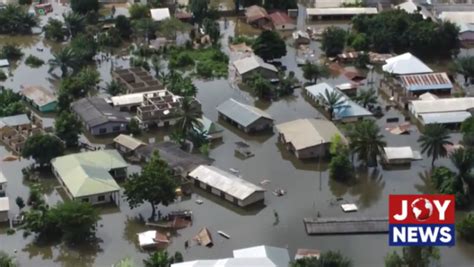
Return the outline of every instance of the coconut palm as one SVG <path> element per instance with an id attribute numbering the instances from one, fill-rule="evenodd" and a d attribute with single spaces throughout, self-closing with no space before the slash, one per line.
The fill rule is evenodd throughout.
<path id="1" fill-rule="evenodd" d="M 364 120 L 364 121 L 357 123 L 350 131 L 348 136 L 350 140 L 350 147 L 351 151 L 357 155 L 359 160 L 360 160 L 367 166 L 377 166 L 377 156 L 381 156 L 383 153 L 383 147 L 386 146 L 383 135 L 380 133 L 380 129 L 376 123 L 372 120 Z"/>
<path id="2" fill-rule="evenodd" d="M 314 63 L 315 64 L 308 62 L 302 66 L 303 73 L 303 77 L 307 80 L 311 81 L 312 83 L 316 83 L 318 79 L 322 77 L 326 77 L 329 75 L 329 71 L 327 67 L 325 65 L 321 65 Z"/>
<path id="3" fill-rule="evenodd" d="M 440 157 L 447 157 L 447 151 L 444 145 L 453 145 L 449 140 L 450 136 L 447 129 L 443 125 L 437 124 L 433 124 L 425 127 L 425 128 L 418 140 L 421 143 L 422 153 L 427 153 L 427 155 L 432 157 L 432 167 L 434 167 L 434 161 Z"/>
<path id="4" fill-rule="evenodd" d="M 360 93 L 356 98 L 356 102 L 357 102 L 365 108 L 370 105 L 374 105 L 377 104 L 377 95 L 374 89 L 372 87 L 371 89 L 362 91 Z"/>
<path id="5" fill-rule="evenodd" d="M 62 73 L 62 77 L 65 77 L 68 73 L 69 68 L 74 68 L 77 62 L 76 54 L 75 53 L 71 48 L 67 47 L 58 52 L 53 54 L 54 58 L 49 60 L 48 62 L 50 66 L 49 72 L 52 72 L 55 68 L 60 68 Z"/>
<path id="6" fill-rule="evenodd" d="M 173 259 L 168 257 L 168 253 L 165 251 L 159 251 L 150 255 L 150 256 L 147 260 L 143 260 L 144 264 L 145 267 L 168 267 L 173 261 Z"/>
<path id="7" fill-rule="evenodd" d="M 463 188 L 465 195 L 469 195 L 469 181 L 471 170 L 474 166 L 474 151 L 471 149 L 458 148 L 450 156 L 451 161 L 458 171 L 457 179 L 463 184 Z"/>
<path id="8" fill-rule="evenodd" d="M 332 122 L 334 109 L 343 104 L 345 100 L 342 94 L 336 91 L 329 92 L 326 88 L 324 94 L 320 93 L 319 97 L 322 103 L 325 107 L 329 114 L 329 118 Z"/>
<path id="9" fill-rule="evenodd" d="M 105 91 L 112 96 L 120 95 L 126 91 L 126 88 L 120 83 L 114 80 L 106 84 Z"/>
<path id="10" fill-rule="evenodd" d="M 183 97 L 181 101 L 181 110 L 180 115 L 176 124 L 176 129 L 184 135 L 185 135 L 190 131 L 194 129 L 194 127 L 203 127 L 199 119 L 201 117 L 202 113 L 196 101 L 191 97 Z"/>
<path id="11" fill-rule="evenodd" d="M 85 28 L 85 17 L 77 13 L 71 12 L 67 12 L 69 13 L 63 14 L 64 22 L 65 25 L 68 31 L 71 38 L 76 36 L 79 32 L 82 32 Z"/>

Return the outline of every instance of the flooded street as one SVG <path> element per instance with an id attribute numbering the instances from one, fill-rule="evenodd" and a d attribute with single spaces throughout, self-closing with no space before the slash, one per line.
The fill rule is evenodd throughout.
<path id="1" fill-rule="evenodd" d="M 304 229 L 303 217 L 331 217 L 355 216 L 377 217 L 388 216 L 388 194 L 411 194 L 432 192 L 432 188 L 422 180 L 431 162 L 424 154 L 424 160 L 412 162 L 411 168 L 386 170 L 381 168 L 358 172 L 357 178 L 351 184 L 342 184 L 329 178 L 326 160 L 299 161 L 278 143 L 276 133 L 250 136 L 219 120 L 224 129 L 223 142 L 212 147 L 210 157 L 214 159 L 214 165 L 224 170 L 231 168 L 239 170 L 243 178 L 256 184 L 265 179 L 272 181 L 266 186 L 265 205 L 251 210 L 244 210 L 198 189 L 191 198 L 160 209 L 164 213 L 170 210 L 189 209 L 193 211 L 194 219 L 192 226 L 174 233 L 168 250 L 171 255 L 176 251 L 182 252 L 185 260 L 230 257 L 233 249 L 263 244 L 288 248 L 291 256 L 300 248 L 312 248 L 322 250 L 338 250 L 352 260 L 355 266 L 382 266 L 385 254 L 393 249 L 388 247 L 388 235 L 307 236 Z M 97 231 L 98 243 L 82 247 L 68 247 L 62 244 L 34 244 L 33 236 L 23 237 L 23 230 L 7 236 L 5 224 L 0 229 L 0 249 L 16 256 L 21 266 L 110 266 L 124 257 L 131 256 L 138 264 L 149 255 L 138 248 L 136 234 L 148 228 L 136 220 L 140 213 L 145 219 L 152 213 L 148 203 L 132 211 L 123 199 L 119 207 L 101 207 L 101 220 Z M 323 118 L 321 114 L 302 94 L 302 89 L 295 90 L 294 94 L 271 103 L 257 100 L 247 92 L 232 86 L 227 79 L 209 81 L 195 80 L 198 91 L 197 98 L 201 102 L 204 115 L 214 121 L 218 119 L 216 106 L 231 97 L 248 104 L 254 105 L 268 112 L 275 120 L 276 124 L 300 118 Z M 22 63 L 12 68 L 15 76 L 0 84 L 17 92 L 22 84 L 38 84 L 54 90 L 58 83 L 57 77 L 48 74 L 48 64 L 34 70 Z M 11 207 L 10 216 L 19 212 L 13 200 L 18 196 L 28 198 L 29 185 L 23 181 L 21 169 L 30 165 L 31 161 L 23 159 L 12 162 L 0 161 L 0 169 L 8 180 L 7 192 Z M 456 247 L 441 249 L 442 266 L 471 266 L 474 261 L 474 245 L 468 245 L 458 238 Z M 410 135 L 393 135 L 386 131 L 386 118 L 398 117 L 402 123 L 405 117 L 398 110 L 390 109 L 377 122 L 381 128 L 388 146 L 411 146 L 415 150 L 420 150 L 417 141 L 419 134 L 418 130 L 412 131 Z M 23 61 L 30 53 L 46 61 L 51 58 L 51 49 L 56 49 L 38 37 L 0 37 L 0 43 L 13 42 L 21 45 L 25 54 Z M 193 246 L 185 250 L 184 243 L 192 238 L 203 227 L 207 227 L 213 235 L 214 244 L 212 248 Z M 58 184 L 51 174 L 41 174 L 42 189 L 50 205 L 61 199 L 55 188 Z M 111 66 L 127 66 L 128 62 L 118 59 L 97 66 L 102 78 L 101 85 L 111 80 Z M 280 60 L 291 71 L 295 71 L 296 77 L 302 79 L 301 69 L 296 66 L 296 50 L 288 46 L 288 54 Z M 246 141 L 256 156 L 244 160 L 234 155 L 236 141 Z M 345 202 L 356 203 L 360 211 L 349 215 L 343 213 L 336 198 L 343 198 Z M 161 130 L 141 136 L 146 141 L 152 137 L 159 141 L 170 132 Z M 322 80 L 334 85 L 348 81 L 344 76 Z M 111 142 L 111 138 L 89 139 L 88 143 L 104 145 Z M 223 38 L 223 49 L 227 50 L 227 36 L 233 32 L 235 24 L 231 23 Z M 289 193 L 282 197 L 275 197 L 271 192 L 277 188 L 284 188 Z M 0 160 L 10 154 L 4 146 L 0 145 Z M 437 165 L 452 166 L 448 159 L 437 160 Z M 226 240 L 217 234 L 218 229 L 225 232 L 232 237 Z M 457 143 L 461 136 L 456 133 L 452 135 L 452 141 Z M 197 197 L 205 201 L 201 206 L 195 203 Z M 380 74 L 374 73 L 375 86 L 380 78 Z M 312 48 L 319 52 L 318 45 L 313 41 Z M 379 98 L 382 108 L 386 106 L 385 100 Z M 37 51 L 36 47 L 45 47 L 43 52 Z M 133 166 L 129 171 L 137 171 L 139 167 Z M 279 221 L 275 222 L 275 211 L 279 216 Z"/>

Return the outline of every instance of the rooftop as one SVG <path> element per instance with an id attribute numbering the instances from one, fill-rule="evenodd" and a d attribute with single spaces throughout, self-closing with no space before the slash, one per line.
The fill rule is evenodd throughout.
<path id="1" fill-rule="evenodd" d="M 444 124 L 457 123 L 461 123 L 468 118 L 469 118 L 473 115 L 469 112 L 465 111 L 460 111 L 456 112 L 452 112 L 434 113 L 430 113 L 420 114 L 421 119 L 425 125 L 432 124 Z"/>
<path id="2" fill-rule="evenodd" d="M 233 63 L 239 74 L 244 74 L 260 67 L 274 72 L 278 72 L 277 68 L 273 65 L 265 62 L 261 58 L 256 55 L 252 54 L 251 56 L 236 60 Z"/>
<path id="3" fill-rule="evenodd" d="M 170 12 L 168 8 L 153 8 L 155 9 L 150 9 L 151 16 L 154 21 L 161 21 L 167 19 L 168 19 L 172 16 L 170 16 Z"/>
<path id="4" fill-rule="evenodd" d="M 0 128 L 3 126 L 15 127 L 21 125 L 30 124 L 31 122 L 27 116 L 26 114 L 18 114 L 20 115 L 16 115 L 5 117 L 0 118 Z"/>
<path id="5" fill-rule="evenodd" d="M 138 67 L 123 69 L 117 69 L 112 71 L 112 75 L 113 79 L 119 82 L 127 87 L 127 93 L 133 93 L 151 91 L 162 90 L 163 86 L 160 81 L 153 77 L 149 72 L 142 68 Z"/>
<path id="6" fill-rule="evenodd" d="M 416 57 L 409 53 L 404 53 L 404 54 L 393 57 L 386 60 L 386 64 L 381 67 L 386 72 L 399 75 L 408 74 L 413 74 L 430 73 L 434 71 L 426 65 L 420 60 Z"/>
<path id="7" fill-rule="evenodd" d="M 432 100 L 415 100 L 411 101 L 411 109 L 415 114 L 430 113 L 454 112 L 456 111 L 467 111 L 474 108 L 474 97 L 464 97 L 462 98 L 448 98 Z"/>
<path id="8" fill-rule="evenodd" d="M 103 98 L 97 97 L 90 97 L 81 99 L 75 102 L 71 105 L 73 111 L 81 117 L 81 118 L 88 126 L 93 127 L 98 126 L 104 124 L 108 122 L 121 122 L 125 124 L 128 123 L 128 114 L 118 111 L 108 104 Z"/>
<path id="9" fill-rule="evenodd" d="M 331 122 L 326 120 L 314 119 L 296 119 L 298 120 L 291 121 L 276 125 L 277 130 L 282 134 L 283 134 L 286 141 L 287 142 L 291 143 L 296 150 L 299 150 L 319 145 L 325 143 L 329 143 L 335 135 L 339 135 L 345 140 L 343 135 L 335 125 Z"/>
<path id="10" fill-rule="evenodd" d="M 414 158 L 414 154 L 412 148 L 409 146 L 404 146 L 402 147 L 384 147 L 384 149 L 385 155 L 388 160 L 401 159 L 412 159 Z"/>
<path id="11" fill-rule="evenodd" d="M 262 7 L 255 5 L 253 5 L 246 8 L 245 15 L 247 19 L 247 22 L 250 23 L 259 19 L 267 17 L 268 15 L 267 11 Z"/>
<path id="12" fill-rule="evenodd" d="M 57 101 L 57 98 L 52 92 L 41 86 L 26 86 L 21 90 L 21 94 L 23 95 L 34 103 L 40 107 L 44 106 Z"/>
<path id="13" fill-rule="evenodd" d="M 9 61 L 6 59 L 0 59 L 0 67 L 8 67 L 9 65 Z"/>
<path id="14" fill-rule="evenodd" d="M 111 169 L 126 168 L 128 165 L 116 150 L 97 150 L 99 151 L 94 151 L 65 155 L 67 156 L 58 157 L 52 160 L 52 165 L 66 186 L 73 197 L 80 197 L 100 194 L 118 191 L 121 189 L 109 172 Z"/>
<path id="15" fill-rule="evenodd" d="M 271 13 L 269 16 L 272 21 L 273 24 L 276 25 L 293 24 L 295 23 L 293 19 L 290 18 L 287 14 L 283 12 L 277 11 L 278 12 Z"/>
<path id="16" fill-rule="evenodd" d="M 145 143 L 129 135 L 121 134 L 116 137 L 115 137 L 113 141 L 131 150 L 134 150 L 143 145 L 145 145 Z"/>
<path id="17" fill-rule="evenodd" d="M 365 7 L 367 8 L 361 7 L 346 7 L 348 8 L 340 7 L 336 7 L 332 8 L 307 8 L 306 11 L 308 16 L 328 16 L 333 15 L 337 16 L 346 15 L 370 14 L 377 14 L 378 12 L 377 8 Z"/>
<path id="18" fill-rule="evenodd" d="M 222 127 L 208 118 L 204 116 L 201 117 L 203 118 L 197 119 L 201 122 L 202 126 L 202 130 L 206 132 L 207 134 L 211 134 L 221 132 L 223 131 Z"/>
<path id="19" fill-rule="evenodd" d="M 396 8 L 403 10 L 408 13 L 411 14 L 413 14 L 418 13 L 422 15 L 423 19 L 431 18 L 432 16 L 432 14 L 423 6 L 419 5 L 411 0 L 409 0 L 405 2 L 398 5 L 396 5 Z"/>
<path id="20" fill-rule="evenodd" d="M 447 74 L 443 72 L 444 73 L 429 73 L 425 74 L 405 75 L 401 75 L 400 78 L 401 82 L 406 89 L 410 91 L 430 90 L 451 89 L 453 86 Z"/>
<path id="21" fill-rule="evenodd" d="M 135 93 L 116 96 L 114 96 L 110 98 L 112 102 L 113 106 L 121 106 L 134 105 L 138 105 L 142 103 L 145 94 L 152 94 L 154 93 L 158 94 L 162 93 L 164 95 L 166 92 L 166 90 L 155 90 L 157 91 L 152 91 Z"/>
<path id="22" fill-rule="evenodd" d="M 231 98 L 226 101 L 220 104 L 217 108 L 218 111 L 243 126 L 246 127 L 263 117 L 268 119 L 273 120 L 271 116 L 267 113 L 255 107 L 241 103 Z"/>
<path id="23" fill-rule="evenodd" d="M 439 19 L 444 20 L 446 20 L 456 24 L 459 26 L 463 24 L 474 24 L 474 12 L 470 11 L 444 11 L 439 14 Z"/>
<path id="24" fill-rule="evenodd" d="M 240 200 L 244 200 L 251 195 L 256 192 L 265 191 L 264 189 L 258 186 L 240 178 L 232 174 L 213 166 L 209 166 L 201 165 L 188 174 L 189 176 L 201 182 L 217 189 Z"/>

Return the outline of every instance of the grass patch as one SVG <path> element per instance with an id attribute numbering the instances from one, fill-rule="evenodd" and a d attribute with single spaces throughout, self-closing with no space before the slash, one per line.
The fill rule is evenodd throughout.
<path id="1" fill-rule="evenodd" d="M 190 50 L 181 48 L 177 48 L 169 51 L 169 64 L 170 68 L 183 69 L 191 68 L 195 71 L 193 74 L 203 78 L 213 78 L 226 77 L 228 73 L 228 56 L 218 49 L 212 48 Z"/>
<path id="2" fill-rule="evenodd" d="M 256 39 L 255 37 L 252 37 L 244 35 L 239 35 L 232 38 L 231 43 L 234 44 L 239 44 L 244 43 L 248 46 L 252 46 L 254 43 Z"/>
<path id="3" fill-rule="evenodd" d="M 45 62 L 41 59 L 33 55 L 30 55 L 26 58 L 25 63 L 25 64 L 33 68 L 37 68 L 43 65 Z"/>

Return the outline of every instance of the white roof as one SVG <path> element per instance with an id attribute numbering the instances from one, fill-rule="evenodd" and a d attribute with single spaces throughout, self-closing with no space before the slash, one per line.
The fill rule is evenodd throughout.
<path id="1" fill-rule="evenodd" d="M 463 24 L 473 24 L 474 22 L 474 12 L 470 11 L 446 11 L 440 13 L 439 18 L 442 20 L 446 20 L 456 24 L 459 26 Z"/>
<path id="2" fill-rule="evenodd" d="M 465 97 L 463 98 L 450 98 L 431 100 L 417 100 L 411 101 L 411 111 L 416 114 L 429 113 L 456 112 L 454 111 L 467 111 L 474 108 L 474 97 Z"/>
<path id="3" fill-rule="evenodd" d="M 148 231 L 136 234 L 138 235 L 138 238 L 140 247 L 144 247 L 157 244 L 156 239 L 155 241 L 157 231 L 156 231 L 150 230 L 152 231 Z"/>
<path id="4" fill-rule="evenodd" d="M 405 2 L 398 5 L 396 5 L 396 8 L 403 10 L 409 14 L 420 13 L 424 19 L 425 19 L 431 16 L 430 15 L 429 11 L 424 7 L 422 6 L 419 6 L 411 0 L 409 0 Z M 420 11 L 417 9 L 420 8 Z"/>
<path id="5" fill-rule="evenodd" d="M 461 123 L 468 118 L 472 116 L 470 112 L 464 111 L 460 111 L 458 112 L 453 112 L 433 113 L 429 113 L 421 114 L 419 115 L 425 125 L 432 124 L 444 124 L 457 123 Z"/>
<path id="6" fill-rule="evenodd" d="M 434 71 L 426 65 L 420 60 L 416 57 L 409 53 L 404 53 L 404 54 L 393 57 L 386 60 L 386 64 L 382 66 L 383 70 L 389 73 L 398 74 L 411 74 L 426 73 L 430 73 Z"/>
<path id="7" fill-rule="evenodd" d="M 2 174 L 4 173 L 0 171 L 0 184 L 8 183 L 7 182 L 7 180 L 4 174 Z"/>
<path id="8" fill-rule="evenodd" d="M 314 6 L 317 8 L 333 8 L 340 7 L 344 4 L 354 4 L 358 1 L 354 0 L 315 0 L 314 2 Z"/>
<path id="9" fill-rule="evenodd" d="M 129 94 L 111 97 L 112 104 L 115 106 L 137 105 L 141 104 L 143 101 L 143 96 L 146 94 L 159 94 L 160 96 L 164 96 L 166 95 L 168 91 L 166 90 L 159 90 L 155 91 L 150 91 L 138 93 Z"/>
<path id="10" fill-rule="evenodd" d="M 150 9 L 152 19 L 155 21 L 160 21 L 171 18 L 170 17 L 170 12 L 168 8 L 156 8 L 154 9 Z"/>
<path id="11" fill-rule="evenodd" d="M 142 145 L 145 145 L 145 143 L 129 135 L 124 134 L 120 134 L 113 140 L 114 142 L 119 144 L 131 150 L 135 150 L 136 149 Z"/>
<path id="12" fill-rule="evenodd" d="M 388 160 L 399 159 L 413 159 L 414 157 L 413 151 L 410 146 L 406 146 L 402 147 L 384 147 L 384 149 L 385 155 Z"/>
<path id="13" fill-rule="evenodd" d="M 354 212 L 358 210 L 358 208 L 356 204 L 352 203 L 348 203 L 346 204 L 341 204 L 341 207 L 344 212 Z"/>
<path id="14" fill-rule="evenodd" d="M 369 14 L 377 14 L 378 12 L 377 8 L 371 8 L 351 7 L 349 8 L 308 8 L 306 9 L 307 13 L 307 16 L 315 16 L 334 15 L 348 15 Z"/>
<path id="15" fill-rule="evenodd" d="M 339 135 L 344 141 L 345 139 L 343 135 L 335 125 L 331 122 L 326 120 L 312 119 L 296 119 L 298 120 L 291 121 L 276 125 L 277 130 L 283 135 L 286 142 L 291 143 L 296 150 L 299 150 L 331 142 L 332 136 Z"/>
<path id="16" fill-rule="evenodd" d="M 421 100 L 434 100 L 439 99 L 439 97 L 429 92 L 425 92 L 427 93 L 421 94 L 418 98 Z"/>
<path id="17" fill-rule="evenodd" d="M 233 64 L 238 72 L 240 74 L 244 74 L 255 69 L 259 68 L 259 67 L 267 69 L 274 72 L 278 72 L 277 68 L 273 65 L 265 62 L 261 58 L 256 55 L 251 55 L 251 56 L 240 59 L 237 60 L 233 62 Z"/>
<path id="18" fill-rule="evenodd" d="M 9 211 L 10 207 L 9 206 L 9 198 L 7 197 L 1 197 L 0 200 L 0 211 Z"/>
<path id="19" fill-rule="evenodd" d="M 189 174 L 189 176 L 201 182 L 217 189 L 240 200 L 243 200 L 252 195 L 253 193 L 261 191 L 266 191 L 260 187 L 238 177 L 232 174 L 213 166 L 200 165 Z"/>
<path id="20" fill-rule="evenodd" d="M 172 264 L 171 267 L 288 267 L 290 260 L 288 252 L 286 249 L 268 246 L 257 246 L 238 250 L 234 250 L 234 258 L 228 258 L 212 260 L 198 260 L 180 263 Z"/>
<path id="21" fill-rule="evenodd" d="M 301 37 L 303 38 L 310 39 L 310 37 L 308 33 L 304 31 L 300 30 L 293 32 L 292 35 L 293 39 L 297 39 Z"/>
<path id="22" fill-rule="evenodd" d="M 0 67 L 8 67 L 9 65 L 9 61 L 6 59 L 0 59 Z"/>

